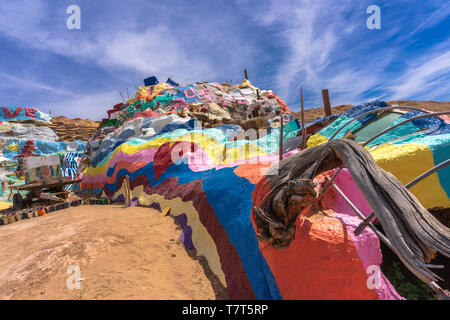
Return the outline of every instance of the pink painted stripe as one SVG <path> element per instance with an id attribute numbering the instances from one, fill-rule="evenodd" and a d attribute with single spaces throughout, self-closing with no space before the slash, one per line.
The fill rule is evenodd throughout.
<path id="1" fill-rule="evenodd" d="M 195 172 L 213 169 L 219 169 L 249 163 L 277 163 L 279 158 L 278 155 L 271 154 L 262 156 L 245 159 L 240 159 L 231 163 L 218 165 L 213 162 L 202 148 L 197 148 L 196 152 L 186 152 L 183 157 L 187 158 L 189 169 Z M 106 178 L 106 173 L 108 169 L 114 167 L 120 161 L 128 162 L 131 164 L 135 164 L 141 162 L 145 165 L 153 160 L 158 148 L 148 148 L 150 149 L 145 149 L 133 154 L 118 152 L 110 161 L 107 167 L 109 168 L 102 173 L 95 176 L 87 175 L 83 176 L 83 182 L 87 184 L 92 188 L 98 188 L 102 186 L 106 180 L 111 181 L 116 179 L 115 175 L 118 170 L 117 169 L 113 177 Z M 298 152 L 298 150 L 293 150 L 283 156 L 287 157 Z"/>
<path id="2" fill-rule="evenodd" d="M 360 236 L 354 236 L 354 230 L 362 221 L 342 197 L 335 191 L 336 201 L 334 209 L 336 216 L 342 219 L 346 226 L 348 233 L 352 238 L 359 256 L 363 264 L 364 269 L 367 270 L 369 266 L 374 265 L 379 266 L 382 262 L 382 255 L 379 240 L 375 233 L 370 228 L 366 228 Z M 343 169 L 341 173 L 335 178 L 335 183 L 365 216 L 368 216 L 372 211 L 371 207 L 353 181 L 348 169 Z M 380 287 L 375 290 L 381 300 L 405 300 L 398 293 L 381 271 L 380 278 Z"/>

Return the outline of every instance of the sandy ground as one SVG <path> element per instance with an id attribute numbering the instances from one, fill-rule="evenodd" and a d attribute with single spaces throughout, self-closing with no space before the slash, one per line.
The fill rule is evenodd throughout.
<path id="1" fill-rule="evenodd" d="M 226 298 L 226 292 L 209 269 L 203 257 L 197 259 L 194 252 L 187 252 L 178 240 L 181 231 L 171 216 L 163 216 L 156 210 L 140 207 L 124 208 L 118 205 L 100 206 L 102 205 L 73 207 L 31 219 L 23 220 L 10 225 L 0 226 L 0 295 L 0 299 L 221 299 Z M 67 289 L 68 277 L 85 279 L 80 281 L 80 288 Z M 76 276 L 74 271 L 68 274 L 67 269 L 70 265 L 79 266 L 80 276 Z M 69 285 L 76 283 L 69 280 Z"/>

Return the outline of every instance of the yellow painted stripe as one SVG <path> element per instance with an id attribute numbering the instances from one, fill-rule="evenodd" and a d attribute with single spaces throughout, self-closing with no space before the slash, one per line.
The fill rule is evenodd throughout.
<path id="1" fill-rule="evenodd" d="M 387 144 L 379 147 L 371 152 L 377 164 L 382 168 L 391 173 L 405 185 L 434 166 L 434 161 L 432 152 L 429 147 L 423 144 L 412 143 L 400 145 Z M 435 173 L 413 186 L 410 190 L 422 204 L 425 208 L 444 207 L 450 207 L 450 200 L 440 183 L 437 173 Z"/>
<path id="2" fill-rule="evenodd" d="M 95 176 L 106 171 L 110 162 L 119 151 L 126 154 L 133 154 L 145 149 L 158 148 L 169 141 L 172 145 L 177 142 L 182 141 L 194 142 L 203 149 L 214 164 L 228 164 L 239 159 L 259 157 L 269 154 L 263 149 L 254 144 L 244 145 L 232 148 L 227 148 L 225 163 L 223 160 L 223 151 L 225 146 L 208 135 L 197 133 L 189 133 L 183 136 L 175 138 L 166 138 L 162 137 L 139 145 L 123 144 L 116 148 L 113 152 L 111 157 L 101 166 L 97 166 L 96 168 L 88 167 L 84 174 L 86 175 Z"/>
<path id="3" fill-rule="evenodd" d="M 13 204 L 9 202 L 6 202 L 0 201 L 0 210 L 6 209 L 12 207 Z"/>
<path id="4" fill-rule="evenodd" d="M 405 185 L 423 173 L 435 166 L 432 151 L 426 144 L 413 143 L 396 145 L 390 143 L 381 146 L 370 152 L 377 164 L 385 170 L 391 173 L 400 181 Z M 425 208 L 429 209 L 437 207 L 450 207 L 450 200 L 440 183 L 437 173 L 435 173 L 413 186 L 410 190 Z M 308 147 L 316 146 L 327 142 L 329 138 L 317 133 L 308 139 Z"/>

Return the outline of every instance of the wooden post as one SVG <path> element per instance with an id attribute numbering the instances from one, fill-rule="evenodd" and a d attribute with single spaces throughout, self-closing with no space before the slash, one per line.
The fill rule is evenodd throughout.
<path id="1" fill-rule="evenodd" d="M 225 164 L 226 160 L 226 153 L 227 149 L 227 145 L 226 143 L 224 144 L 223 153 L 222 164 Z"/>
<path id="2" fill-rule="evenodd" d="M 124 186 L 125 198 L 125 207 L 127 207 L 131 204 L 132 196 L 131 188 L 130 183 L 129 177 L 126 175 L 123 181 Z"/>
<path id="3" fill-rule="evenodd" d="M 304 115 L 304 103 L 303 99 L 302 88 L 301 89 L 301 109 L 302 133 L 302 141 L 301 150 L 305 149 L 306 147 L 306 125 Z"/>
<path id="4" fill-rule="evenodd" d="M 283 158 L 283 143 L 284 125 L 283 112 L 280 113 L 281 119 L 280 137 L 280 142 L 279 157 L 280 162 Z"/>
<path id="5" fill-rule="evenodd" d="M 328 89 L 323 89 L 322 92 L 324 106 L 325 116 L 329 116 L 332 115 L 331 105 L 329 95 Z"/>
<path id="6" fill-rule="evenodd" d="M 245 155 L 245 159 L 248 159 L 249 157 L 249 143 L 246 143 L 245 145 L 245 149 L 244 153 Z M 250 141 L 250 140 L 249 136 L 246 136 L 245 139 L 246 141 Z"/>
<path id="7" fill-rule="evenodd" d="M 248 80 L 248 78 L 247 69 L 244 69 L 245 79 Z"/>

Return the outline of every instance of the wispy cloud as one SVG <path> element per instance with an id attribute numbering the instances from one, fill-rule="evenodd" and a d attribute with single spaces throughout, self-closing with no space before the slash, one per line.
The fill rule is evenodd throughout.
<path id="1" fill-rule="evenodd" d="M 0 32 L 9 37 L 17 39 L 28 46 L 58 54 L 82 61 L 91 61 L 106 68 L 132 69 L 142 74 L 166 72 L 168 73 L 177 71 L 182 77 L 193 76 L 199 76 L 212 73 L 213 67 L 207 54 L 195 56 L 188 56 L 185 51 L 180 40 L 174 32 L 163 25 L 159 25 L 137 31 L 127 31 L 126 19 L 120 26 L 116 23 L 107 28 L 99 26 L 96 32 L 78 32 L 77 36 L 73 36 L 74 32 L 56 27 L 66 20 L 63 15 L 59 20 L 54 19 L 47 25 L 42 24 L 42 20 L 48 18 L 50 14 L 46 11 L 44 2 L 40 1 L 33 3 L 32 8 L 28 7 L 28 2 L 17 2 L 0 12 Z"/>
<path id="2" fill-rule="evenodd" d="M 361 29 L 365 29 L 365 18 L 351 19 L 350 13 L 360 12 L 365 14 L 365 7 L 353 2 L 330 3 L 329 1 L 313 1 L 303 0 L 294 2 L 288 1 L 271 1 L 269 8 L 262 8 L 267 14 L 262 17 L 256 16 L 255 21 L 265 26 L 279 26 L 276 36 L 280 38 L 282 42 L 280 46 L 284 47 L 276 77 L 277 87 L 281 96 L 289 101 L 298 100 L 298 89 L 301 85 L 306 89 L 307 95 L 306 102 L 314 106 L 320 103 L 321 99 L 320 89 L 328 88 L 332 90 L 334 103 L 352 103 L 361 99 L 362 93 L 377 84 L 377 77 L 380 73 L 378 68 L 374 70 L 373 65 L 385 67 L 393 57 L 390 49 L 383 58 L 371 57 L 371 66 L 364 62 L 364 57 L 358 61 L 353 58 L 355 46 L 361 37 Z M 373 56 L 370 52 L 367 56 Z"/>
<path id="3" fill-rule="evenodd" d="M 249 14 L 253 16 L 256 23 L 260 23 L 264 26 L 280 26 L 276 35 L 283 48 L 284 48 L 276 78 L 280 95 L 288 98 L 292 97 L 293 89 L 298 86 L 292 84 L 296 82 L 313 83 L 317 83 L 319 74 L 327 67 L 330 62 L 330 54 L 336 45 L 337 37 L 335 32 L 337 25 L 340 21 L 330 16 L 329 12 L 334 10 L 329 5 L 325 5 L 323 1 L 298 1 L 294 3 L 290 1 L 271 1 L 269 6 L 261 9 L 266 13 L 261 18 L 260 14 L 252 15 L 253 11 L 249 10 Z M 325 27 L 321 22 L 326 17 L 329 25 Z M 347 25 L 347 32 L 352 33 L 352 27 Z"/>
<path id="4" fill-rule="evenodd" d="M 450 50 L 433 58 L 430 58 L 425 61 L 420 61 L 423 62 L 409 67 L 407 72 L 396 80 L 394 84 L 389 88 L 393 93 L 389 96 L 395 99 L 401 99 L 405 97 L 420 96 L 426 94 L 428 97 L 430 92 L 434 88 L 439 88 L 439 90 L 447 90 L 450 94 L 450 84 L 447 79 L 446 81 L 432 81 L 446 75 L 450 77 Z"/>
<path id="5" fill-rule="evenodd" d="M 167 22 L 178 11 L 163 7 L 159 19 L 153 19 L 154 23 L 136 23 L 139 19 L 139 8 L 129 11 L 129 15 L 120 19 L 114 15 L 105 21 L 83 20 L 81 31 L 70 31 L 65 28 L 64 4 L 59 4 L 56 9 L 47 2 L 37 0 L 29 5 L 24 1 L 16 1 L 0 8 L 0 34 L 9 39 L 19 42 L 22 46 L 66 57 L 77 63 L 91 63 L 112 73 L 131 72 L 140 80 L 149 75 L 154 74 L 163 79 L 172 75 L 180 82 L 190 82 L 200 80 L 217 80 L 221 77 L 232 78 L 225 73 L 236 72 L 241 66 L 239 59 L 248 60 L 251 54 L 251 44 L 240 37 L 234 37 L 233 34 L 219 33 L 220 30 L 239 29 L 232 21 L 213 19 L 198 12 L 198 19 L 184 22 L 185 28 L 174 22 L 171 28 Z M 50 91 L 55 95 L 54 100 L 68 99 L 66 91 L 42 84 L 39 89 Z M 87 4 L 82 6 L 82 16 L 92 15 Z M 149 10 L 154 6 L 141 2 L 142 8 Z M 76 92 L 82 92 L 83 82 L 81 78 Z M 105 94 L 99 94 L 100 100 L 104 100 Z M 90 98 L 93 92 L 85 92 Z M 33 87 L 39 88 L 36 82 Z M 100 85 L 97 90 L 103 90 Z M 84 103 L 84 100 L 75 99 Z M 122 9 L 120 4 L 117 9 Z"/>
<path id="6" fill-rule="evenodd" d="M 17 86 L 19 86 L 23 88 L 32 87 L 32 88 L 47 91 L 51 93 L 54 93 L 62 95 L 74 97 L 78 96 L 80 95 L 75 94 L 71 91 L 63 89 L 58 88 L 44 84 L 43 83 L 27 79 L 0 72 L 0 77 L 7 80 L 14 82 Z M 10 86 L 10 84 L 7 85 Z"/>
<path id="7" fill-rule="evenodd" d="M 409 34 L 409 38 L 410 37 L 419 32 L 423 30 L 431 27 L 437 24 L 443 20 L 444 19 L 449 17 L 450 11 L 450 1 L 446 1 L 442 6 L 438 8 L 427 18 L 417 27 Z"/>
<path id="8" fill-rule="evenodd" d="M 110 92 L 101 92 L 97 94 L 79 96 L 69 99 L 62 99 L 50 101 L 43 101 L 39 104 L 43 111 L 47 112 L 50 111 L 54 115 L 63 115 L 69 117 L 77 117 L 86 118 L 94 120 L 99 120 L 106 116 L 106 110 L 110 109 L 115 104 L 120 100 L 119 92 L 112 91 Z"/>
<path id="9" fill-rule="evenodd" d="M 303 86 L 306 106 L 311 107 L 321 105 L 321 89 L 330 88 L 332 104 L 359 103 L 378 96 L 384 99 L 430 98 L 437 100 L 449 97 L 448 86 L 450 76 L 448 52 L 449 35 L 439 29 L 448 26 L 449 1 L 423 2 L 403 2 L 379 1 L 382 17 L 382 30 L 367 30 L 366 25 L 368 0 L 358 1 L 354 0 L 333 2 L 322 0 L 271 0 L 263 2 L 256 0 L 210 1 L 187 2 L 175 0 L 170 4 L 136 0 L 132 5 L 116 2 L 78 0 L 82 13 L 82 30 L 68 31 L 65 26 L 67 1 L 56 2 L 43 0 L 28 1 L 16 0 L 0 6 L 0 41 L 4 40 L 13 46 L 6 49 L 9 54 L 2 62 L 19 55 L 23 65 L 4 63 L 0 66 L 0 77 L 7 79 L 0 87 L 4 100 L 13 101 L 19 92 L 26 93 L 19 101 L 34 101 L 46 107 L 61 108 L 61 113 L 71 112 L 80 116 L 85 112 L 99 117 L 113 104 L 121 100 L 118 91 L 133 87 L 146 76 L 154 73 L 162 80 L 171 75 L 180 82 L 242 80 L 242 69 L 251 69 L 251 79 L 264 89 L 273 89 L 296 110 L 299 99 L 299 87 Z M 433 30 L 432 38 L 424 40 L 425 30 Z"/>
<path id="10" fill-rule="evenodd" d="M 276 85 L 282 97 L 292 104 L 298 105 L 298 87 L 303 86 L 306 97 L 305 102 L 311 106 L 322 105 L 320 90 L 329 87 L 333 104 L 356 103 L 377 98 L 412 98 L 429 97 L 431 93 L 439 94 L 435 99 L 442 96 L 443 88 L 448 82 L 442 84 L 443 76 L 448 73 L 448 64 L 443 46 L 438 43 L 430 43 L 425 50 L 419 50 L 409 45 L 404 35 L 411 21 L 425 20 L 409 34 L 411 35 L 432 27 L 445 20 L 449 15 L 448 1 L 437 5 L 433 14 L 425 16 L 423 6 L 414 11 L 414 5 L 406 2 L 396 7 L 391 2 L 381 1 L 382 30 L 370 31 L 366 28 L 366 8 L 370 3 L 366 1 L 351 1 L 335 3 L 320 0 L 316 1 L 301 0 L 294 3 L 286 1 L 274 1 L 259 11 L 268 13 L 261 16 L 249 9 L 248 14 L 254 16 L 255 22 L 265 26 L 276 27 L 276 37 L 280 39 L 280 46 L 284 47 L 276 77 Z M 407 15 L 398 15 L 399 10 L 406 11 Z M 436 53 L 443 55 L 436 58 Z M 244 5 L 249 2 L 241 1 Z"/>

